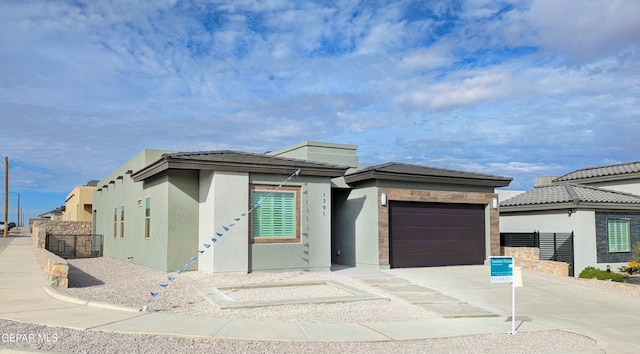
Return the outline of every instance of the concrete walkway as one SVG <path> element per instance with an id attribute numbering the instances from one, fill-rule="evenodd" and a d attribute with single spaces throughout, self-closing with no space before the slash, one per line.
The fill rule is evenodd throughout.
<path id="1" fill-rule="evenodd" d="M 387 273 L 468 303 L 500 316 L 419 320 L 400 322 L 339 323 L 275 323 L 220 319 L 156 313 L 145 313 L 132 309 L 66 298 L 46 289 L 46 281 L 36 259 L 30 237 L 15 235 L 0 254 L 0 318 L 32 323 L 79 329 L 144 334 L 166 334 L 234 339 L 289 341 L 382 341 L 419 339 L 510 332 L 512 323 L 507 319 L 511 312 L 511 293 L 509 284 L 489 284 L 486 267 L 453 267 L 391 270 Z M 521 311 L 515 318 L 518 331 L 531 331 L 561 329 L 586 335 L 599 341 L 599 346 L 608 352 L 640 352 L 640 304 L 626 304 L 603 293 L 587 292 L 583 288 L 551 285 L 545 286 L 542 280 L 534 280 L 529 292 L 522 289 Z"/>

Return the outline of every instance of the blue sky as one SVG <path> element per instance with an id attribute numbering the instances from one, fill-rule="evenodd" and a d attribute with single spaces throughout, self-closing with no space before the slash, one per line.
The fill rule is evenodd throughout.
<path id="1" fill-rule="evenodd" d="M 273 150 L 306 140 L 357 144 L 361 163 L 368 165 L 393 161 L 514 177 L 510 189 L 530 189 L 536 176 L 561 175 L 579 168 L 640 160 L 640 1 L 564 1 L 560 0 L 504 1 L 293 1 L 282 0 L 186 1 L 108 1 L 4 0 L 0 2 L 0 116 L 2 131 L 0 154 L 10 158 L 10 215 L 14 215 L 19 192 L 26 219 L 64 204 L 66 195 L 77 185 L 102 178 L 145 148 L 185 151 L 228 149 L 256 152 Z"/>

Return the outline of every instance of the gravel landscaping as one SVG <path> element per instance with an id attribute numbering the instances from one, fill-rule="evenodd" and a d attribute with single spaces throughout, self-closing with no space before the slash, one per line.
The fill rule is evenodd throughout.
<path id="1" fill-rule="evenodd" d="M 401 321 L 416 319 L 439 318 L 436 314 L 367 285 L 357 279 L 330 272 L 309 273 L 305 272 L 230 274 L 209 275 L 197 272 L 185 272 L 179 275 L 170 274 L 107 258 L 70 260 L 70 288 L 58 291 L 79 298 L 140 308 L 149 300 L 151 291 L 160 293 L 150 304 L 150 311 L 220 318 L 283 322 L 307 322 L 326 323 L 349 322 Z M 515 335 L 499 334 L 466 336 L 409 341 L 363 342 L 307 342 L 251 341 L 152 335 L 138 335 L 96 331 L 83 331 L 4 320 L 0 320 L 1 346 L 34 350 L 74 353 L 98 352 L 105 353 L 127 352 L 132 353 L 163 352 L 190 353 L 210 352 L 257 353 L 271 352 L 286 353 L 324 353 L 343 352 L 366 353 L 513 353 L 599 352 L 593 340 L 577 334 L 561 331 L 520 332 Z M 385 299 L 360 301 L 341 304 L 309 304 L 221 310 L 207 301 L 196 289 L 209 286 L 237 286 L 245 284 L 292 283 L 305 281 L 333 281 L 383 296 Z M 640 298 L 640 286 L 539 274 L 588 287 L 592 287 Z M 328 286 L 290 287 L 285 297 L 321 296 L 326 291 L 326 296 L 336 296 L 336 289 Z M 270 297 L 276 296 L 280 289 L 271 292 Z M 175 276 L 174 282 L 168 282 L 168 276 Z M 256 296 L 243 290 L 243 296 Z M 301 291 L 297 296 L 291 291 Z M 170 284 L 164 288 L 159 284 Z"/>
<path id="2" fill-rule="evenodd" d="M 105 302 L 137 308 L 142 308 L 151 297 L 150 292 L 159 292 L 149 305 L 150 311 L 229 319 L 238 319 L 277 322 L 311 322 L 324 323 L 398 321 L 431 318 L 439 318 L 439 316 L 424 309 L 410 304 L 404 300 L 379 291 L 355 279 L 330 272 L 303 272 L 228 274 L 206 274 L 199 272 L 183 272 L 182 274 L 166 273 L 132 264 L 103 257 L 101 258 L 77 259 L 69 260 L 69 289 L 57 289 L 68 295 L 87 300 Z M 386 297 L 382 299 L 332 304 L 312 304 L 275 306 L 256 308 L 243 308 L 221 309 L 211 304 L 197 289 L 214 286 L 237 286 L 247 284 L 288 283 L 330 280 Z M 287 288 L 286 298 L 302 298 L 311 296 L 307 288 L 301 286 Z M 343 291 L 333 287 L 321 286 L 315 288 L 314 297 L 336 296 L 336 291 Z M 271 301 L 278 290 L 268 291 Z M 174 282 L 167 282 L 168 276 L 175 276 Z M 165 289 L 159 284 L 169 284 Z"/>

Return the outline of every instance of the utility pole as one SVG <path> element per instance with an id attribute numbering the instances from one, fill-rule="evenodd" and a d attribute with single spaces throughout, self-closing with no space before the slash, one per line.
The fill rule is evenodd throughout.
<path id="1" fill-rule="evenodd" d="M 8 156 L 5 156 L 5 191 L 4 212 L 4 236 L 2 237 L 6 238 L 7 237 L 8 227 L 8 195 L 9 173 L 9 160 Z"/>
<path id="2" fill-rule="evenodd" d="M 20 223 L 20 211 L 21 213 L 20 204 L 20 193 L 16 193 L 18 194 L 17 212 L 17 227 L 21 226 Z"/>

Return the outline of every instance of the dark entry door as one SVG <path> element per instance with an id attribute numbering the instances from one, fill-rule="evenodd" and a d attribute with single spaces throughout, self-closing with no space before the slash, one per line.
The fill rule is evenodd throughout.
<path id="1" fill-rule="evenodd" d="M 485 259 L 485 206 L 480 204 L 427 203 L 390 201 L 390 267 L 395 268 L 483 264 Z"/>

